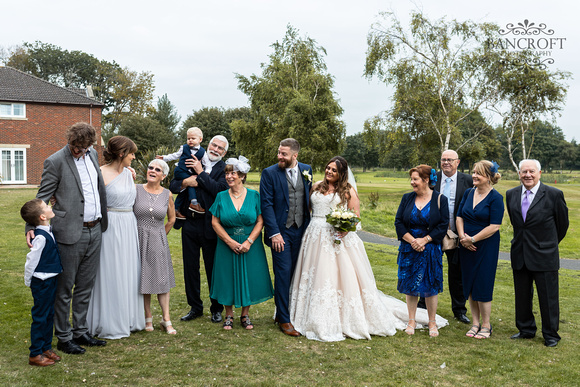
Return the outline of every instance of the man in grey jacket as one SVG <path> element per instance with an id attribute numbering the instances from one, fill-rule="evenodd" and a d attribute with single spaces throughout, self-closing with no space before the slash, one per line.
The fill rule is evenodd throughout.
<path id="1" fill-rule="evenodd" d="M 86 350 L 79 345 L 102 346 L 107 343 L 89 336 L 86 318 L 89 301 L 100 260 L 101 233 L 107 229 L 107 211 L 105 187 L 99 166 L 96 151 L 91 147 L 96 140 L 96 130 L 88 123 L 75 123 L 67 132 L 68 145 L 45 160 L 40 187 L 36 197 L 47 202 L 54 196 L 55 202 L 53 209 L 52 230 L 59 249 L 63 271 L 58 277 L 55 306 L 55 333 L 58 339 L 57 349 L 70 354 L 82 354 Z M 27 225 L 27 241 L 29 245 L 34 234 Z M 72 302 L 72 329 L 69 317 Z"/>

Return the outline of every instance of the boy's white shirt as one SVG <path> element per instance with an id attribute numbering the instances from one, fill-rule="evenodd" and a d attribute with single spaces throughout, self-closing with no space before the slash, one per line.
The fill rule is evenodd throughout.
<path id="1" fill-rule="evenodd" d="M 53 273 L 35 272 L 36 267 L 37 267 L 43 250 L 46 244 L 45 236 L 37 234 L 32 242 L 32 247 L 26 258 L 24 280 L 26 286 L 30 287 L 32 277 L 35 277 L 44 280 L 58 275 L 60 273 Z M 48 233 L 52 237 L 54 242 L 54 237 L 49 226 L 40 225 L 35 228 L 40 229 Z"/>
<path id="2" fill-rule="evenodd" d="M 184 145 L 180 146 L 179 150 L 171 154 L 165 155 L 163 155 L 163 160 L 167 162 L 177 160 L 180 158 L 183 152 L 183 146 Z M 212 166 L 206 150 L 201 160 L 203 166 L 206 173 L 210 174 L 212 170 Z"/>

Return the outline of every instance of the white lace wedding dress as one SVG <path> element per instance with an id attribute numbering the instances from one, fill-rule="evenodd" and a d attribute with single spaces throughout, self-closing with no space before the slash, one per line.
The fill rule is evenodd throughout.
<path id="1" fill-rule="evenodd" d="M 339 341 L 349 337 L 355 339 L 371 339 L 371 335 L 392 336 L 399 330 L 405 329 L 408 318 L 406 303 L 402 301 L 386 295 L 377 289 L 373 273 L 362 241 L 355 232 L 349 232 L 342 240 L 341 244 L 334 244 L 334 228 L 326 222 L 326 215 L 340 203 L 340 198 L 334 194 L 325 196 L 316 191 L 311 196 L 312 218 L 303 238 L 301 249 L 292 283 L 290 301 L 290 319 L 296 330 L 309 339 L 324 341 Z M 429 319 L 425 309 L 417 309 L 417 328 L 427 325 Z M 438 327 L 448 325 L 448 321 L 438 315 L 436 319 Z"/>

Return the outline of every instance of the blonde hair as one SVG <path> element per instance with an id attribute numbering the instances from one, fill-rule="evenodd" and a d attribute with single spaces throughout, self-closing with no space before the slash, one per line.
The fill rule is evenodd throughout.
<path id="1" fill-rule="evenodd" d="M 192 134 L 197 135 L 201 138 L 203 138 L 203 133 L 201 129 L 197 127 L 192 127 L 188 129 L 187 130 L 187 135 L 188 135 Z"/>
<path id="2" fill-rule="evenodd" d="M 472 169 L 479 175 L 488 177 L 490 180 L 490 184 L 494 185 L 500 180 L 501 176 L 499 172 L 493 173 L 491 170 L 493 164 L 487 160 L 482 160 L 475 163 Z"/>

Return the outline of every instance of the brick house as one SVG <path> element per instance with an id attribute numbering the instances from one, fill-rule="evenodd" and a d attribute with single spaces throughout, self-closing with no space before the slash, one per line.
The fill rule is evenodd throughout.
<path id="1" fill-rule="evenodd" d="M 66 144 L 65 131 L 76 122 L 87 122 L 96 129 L 98 142 L 95 147 L 101 154 L 101 118 L 104 104 L 90 97 L 90 90 L 61 87 L 10 67 L 0 66 L 0 168 L 1 184 L 29 184 L 36 185 L 40 183 L 44 160 Z"/>

